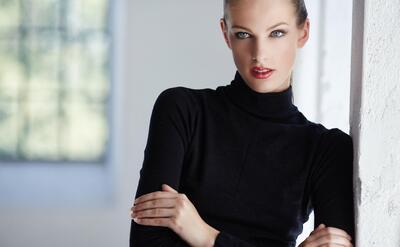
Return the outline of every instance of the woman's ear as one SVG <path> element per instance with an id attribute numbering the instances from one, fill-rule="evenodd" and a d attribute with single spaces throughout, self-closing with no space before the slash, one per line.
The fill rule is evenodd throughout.
<path id="1" fill-rule="evenodd" d="M 220 25 L 222 33 L 223 33 L 224 39 L 228 47 L 231 49 L 231 47 L 228 37 L 228 31 L 226 23 L 224 18 L 221 18 L 220 21 Z"/>
<path id="2" fill-rule="evenodd" d="M 307 18 L 304 23 L 302 27 L 300 28 L 299 33 L 300 33 L 298 41 L 298 48 L 300 48 L 304 47 L 305 44 L 309 38 L 310 24 L 309 18 Z"/>

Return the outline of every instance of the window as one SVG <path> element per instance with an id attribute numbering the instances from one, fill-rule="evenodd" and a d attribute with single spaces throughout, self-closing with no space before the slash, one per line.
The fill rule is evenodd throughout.
<path id="1" fill-rule="evenodd" d="M 105 0 L 0 0 L 0 161 L 95 162 L 104 161 L 107 154 L 107 144 L 110 138 L 108 111 L 110 94 L 110 73 L 111 41 L 109 25 L 109 1 Z"/>

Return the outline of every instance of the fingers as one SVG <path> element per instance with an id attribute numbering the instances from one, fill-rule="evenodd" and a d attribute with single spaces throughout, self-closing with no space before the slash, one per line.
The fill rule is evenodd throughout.
<path id="1" fill-rule="evenodd" d="M 334 244 L 328 243 L 330 244 L 324 244 L 317 247 L 353 247 L 353 245 L 346 245 L 338 244 Z"/>
<path id="2" fill-rule="evenodd" d="M 323 224 L 320 225 L 312 231 L 310 235 L 300 246 L 303 247 L 323 247 L 328 246 L 349 247 L 353 247 L 353 244 L 351 242 L 351 236 L 341 229 L 333 227 L 327 227 Z"/>
<path id="3" fill-rule="evenodd" d="M 165 218 L 140 218 L 134 219 L 135 222 L 142 225 L 159 226 L 169 227 L 175 231 L 174 228 L 173 220 L 170 220 L 173 218 L 167 217 Z"/>
<path id="4" fill-rule="evenodd" d="M 327 234 L 329 235 L 324 235 L 319 238 L 315 239 L 313 239 L 307 238 L 304 242 L 303 241 L 299 247 L 329 247 L 333 246 L 342 247 L 353 247 L 353 244 L 346 238 L 342 236 L 338 235 L 337 235 Z"/>
<path id="5" fill-rule="evenodd" d="M 131 211 L 134 212 L 135 212 L 147 209 L 163 207 L 167 208 L 170 207 L 174 207 L 175 205 L 175 198 L 160 198 L 158 199 L 157 199 L 146 201 L 140 203 L 135 205 L 136 206 L 131 207 Z"/>
<path id="6" fill-rule="evenodd" d="M 176 198 L 179 194 L 171 192 L 161 191 L 155 191 L 157 192 L 153 192 L 146 194 L 145 194 L 135 199 L 134 204 L 135 205 L 149 200 L 153 200 L 157 198 Z"/>
<path id="7" fill-rule="evenodd" d="M 325 228 L 323 227 L 327 227 L 323 224 L 321 224 L 311 232 L 310 235 L 313 234 L 320 229 Z"/>
<path id="8" fill-rule="evenodd" d="M 161 226 L 168 227 L 174 230 L 174 224 L 176 217 L 177 212 L 176 203 L 176 198 L 179 197 L 179 194 L 172 192 L 164 192 L 160 193 L 154 192 L 139 197 L 135 204 L 131 209 L 130 213 L 131 217 L 137 223 L 142 225 Z M 175 196 L 171 196 L 171 194 L 175 194 Z"/>
<path id="9" fill-rule="evenodd" d="M 352 239 L 350 235 L 348 234 L 343 230 L 338 228 L 332 227 L 322 227 L 320 228 L 321 225 L 313 231 L 309 238 L 312 240 L 320 238 L 322 236 L 328 235 L 330 234 L 343 237 L 349 240 L 351 240 Z"/>
<path id="10" fill-rule="evenodd" d="M 147 209 L 139 211 L 134 211 L 131 213 L 131 217 L 134 218 L 152 218 L 167 217 L 171 217 L 175 215 L 176 213 L 175 214 L 176 209 L 174 208 L 150 208 L 152 209 Z"/>
<path id="11" fill-rule="evenodd" d="M 348 247 L 352 246 L 352 245 L 349 239 L 346 237 L 342 235 L 330 234 L 325 234 L 327 235 L 323 235 L 313 241 L 313 245 L 315 242 L 315 246 L 316 246 L 320 247 L 325 245 L 330 246 L 334 245 L 333 246 L 337 245 L 341 247 L 345 246 Z"/>

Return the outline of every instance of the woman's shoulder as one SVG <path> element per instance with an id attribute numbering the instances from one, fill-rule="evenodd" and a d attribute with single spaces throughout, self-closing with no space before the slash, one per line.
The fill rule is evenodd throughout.
<path id="1" fill-rule="evenodd" d="M 204 95 L 211 95 L 216 93 L 216 89 L 206 88 L 192 88 L 184 86 L 173 86 L 175 87 L 170 87 L 165 89 L 160 92 L 158 97 L 168 97 L 172 99 L 173 98 L 177 100 L 183 100 L 184 98 L 193 97 L 198 97 Z"/>
<path id="2" fill-rule="evenodd" d="M 317 122 L 310 121 L 310 120 L 306 118 L 307 123 L 310 127 L 320 138 L 329 139 L 352 139 L 352 137 L 341 129 L 337 127 L 327 128 L 324 124 Z"/>
<path id="3" fill-rule="evenodd" d="M 176 115 L 187 116 L 191 118 L 195 117 L 200 112 L 201 106 L 205 104 L 203 103 L 210 100 L 206 99 L 211 95 L 215 93 L 215 90 L 208 88 L 201 88 L 199 89 L 182 86 L 174 86 L 172 87 L 166 88 L 161 91 L 156 98 L 154 105 L 154 109 L 158 112 L 164 112 L 164 114 L 171 113 Z"/>
<path id="4" fill-rule="evenodd" d="M 165 89 L 161 91 L 157 97 L 156 102 L 161 101 L 164 103 L 186 105 L 187 107 L 196 108 L 199 106 L 200 102 L 207 100 L 207 98 L 212 97 L 218 92 L 214 89 L 210 88 L 194 88 L 183 86 L 174 86 Z"/>
<path id="5" fill-rule="evenodd" d="M 338 128 L 323 128 L 318 139 L 316 143 L 316 148 L 314 152 L 312 176 L 312 180 L 316 181 L 320 178 L 324 177 L 323 173 L 328 173 L 332 176 L 336 177 L 335 173 L 346 174 L 351 174 L 352 169 L 353 155 L 353 144 L 352 137 L 348 134 L 342 130 Z"/>
<path id="6" fill-rule="evenodd" d="M 353 139 L 352 139 L 351 135 L 350 135 L 347 133 L 338 128 L 330 128 L 332 129 L 328 129 L 324 132 L 322 137 L 321 137 L 326 145 L 333 146 L 338 146 L 347 147 L 352 146 Z"/>
<path id="7" fill-rule="evenodd" d="M 347 141 L 352 140 L 352 138 L 349 134 L 345 132 L 341 129 L 337 127 L 329 128 L 325 127 L 323 124 L 319 123 L 316 125 L 318 125 L 320 134 L 320 138 L 326 141 L 330 142 Z"/>
<path id="8" fill-rule="evenodd" d="M 341 129 L 337 127 L 328 128 L 323 123 L 313 122 L 307 119 L 306 122 L 307 122 L 306 127 L 307 125 L 309 135 L 313 138 L 314 142 L 319 150 L 326 149 L 330 149 L 334 147 L 342 146 L 346 148 L 352 146 L 352 136 Z"/>
<path id="9" fill-rule="evenodd" d="M 324 150 L 330 152 L 329 150 L 334 151 L 344 150 L 348 150 L 352 149 L 353 145 L 353 140 L 351 135 L 336 127 L 331 128 L 327 128 L 323 125 L 321 124 L 317 124 L 318 126 L 318 131 L 317 129 L 318 134 L 317 143 L 319 150 Z"/>

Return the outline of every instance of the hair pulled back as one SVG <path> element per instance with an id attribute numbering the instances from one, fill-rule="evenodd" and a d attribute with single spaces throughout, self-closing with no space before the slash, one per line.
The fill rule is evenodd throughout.
<path id="1" fill-rule="evenodd" d="M 306 6 L 304 0 L 291 0 L 291 1 L 295 8 L 295 11 L 297 20 L 297 24 L 299 27 L 303 25 L 305 22 L 308 16 L 308 14 Z M 228 11 L 229 6 L 231 6 L 236 4 L 241 0 L 224 0 L 223 8 L 224 14 L 223 16 L 226 21 L 229 18 Z"/>

